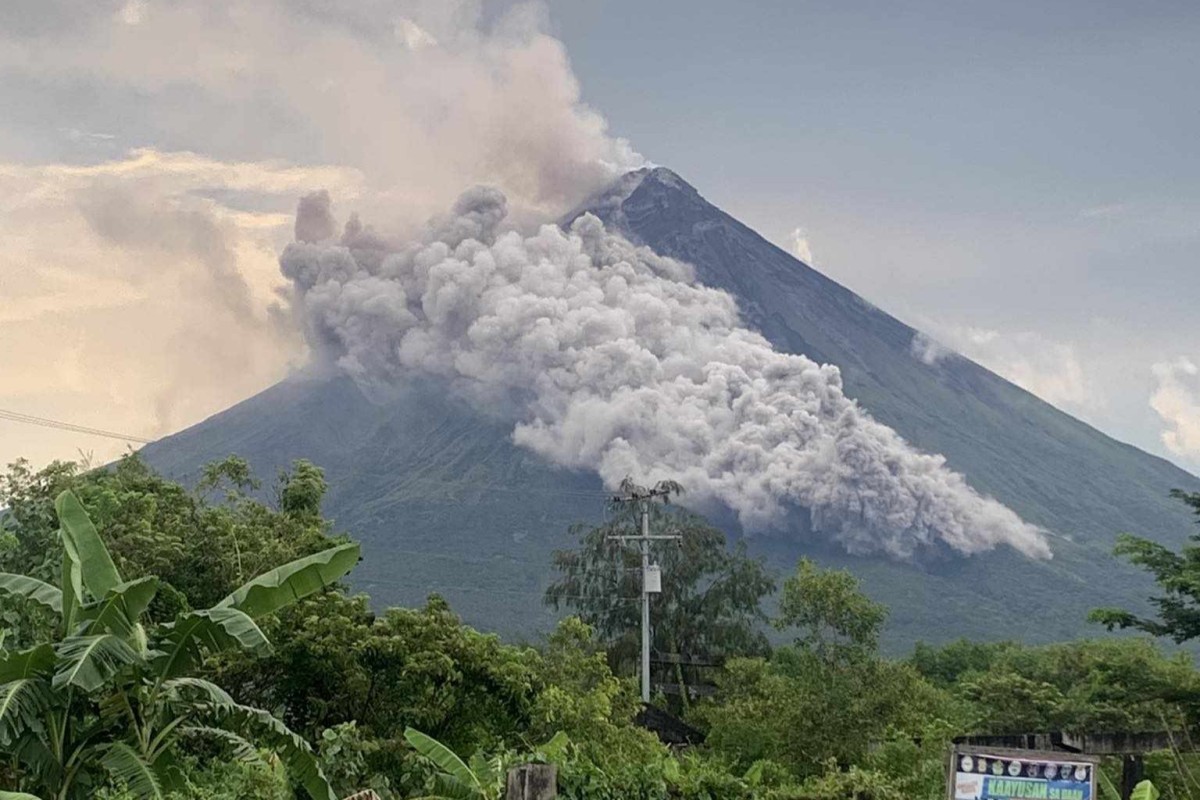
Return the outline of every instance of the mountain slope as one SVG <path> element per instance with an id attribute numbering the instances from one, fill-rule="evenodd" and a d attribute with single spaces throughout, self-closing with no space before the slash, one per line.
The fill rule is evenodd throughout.
<path id="1" fill-rule="evenodd" d="M 1175 545 L 1189 533 L 1190 519 L 1166 494 L 1172 488 L 1200 489 L 1200 481 L 1167 462 L 1111 439 L 962 357 L 950 356 L 928 366 L 910 353 L 915 331 L 789 255 L 710 204 L 678 176 L 663 168 L 632 173 L 585 207 L 637 242 L 695 265 L 701 281 L 735 294 L 746 320 L 781 349 L 840 366 L 848 394 L 921 449 L 942 454 L 977 487 L 1053 533 L 1054 560 L 1033 563 L 1010 551 L 917 565 L 851 557 L 793 532 L 752 538 L 752 547 L 784 571 L 805 551 L 826 562 L 846 565 L 867 580 L 868 591 L 894 609 L 888 640 L 894 645 L 966 635 L 1048 640 L 1078 634 L 1087 610 L 1099 604 L 1139 604 L 1149 588 L 1143 576 L 1114 562 L 1109 555 L 1116 532 L 1133 529 Z M 306 457 L 325 467 L 332 487 L 326 508 L 342 527 L 363 540 L 367 557 L 355 579 L 381 603 L 416 603 L 430 591 L 441 591 L 471 622 L 511 634 L 531 635 L 551 622 L 538 597 L 548 578 L 549 549 L 570 545 L 566 530 L 570 522 L 600 517 L 604 494 L 595 477 L 557 468 L 510 444 L 509 426 L 447 400 L 436 385 L 415 386 L 381 403 L 371 403 L 347 379 L 285 382 L 191 429 L 145 448 L 147 460 L 167 473 L 187 479 L 204 462 L 236 451 L 268 475 L 295 457 Z"/>
<path id="2" fill-rule="evenodd" d="M 694 264 L 702 282 L 738 296 L 745 319 L 781 349 L 840 366 L 848 394 L 922 450 L 943 453 L 954 468 L 966 474 L 974 487 L 997 497 L 1028 520 L 1064 536 L 1094 540 L 1107 547 L 1115 530 L 1144 529 L 1148 522 L 1187 519 L 1162 487 L 1197 486 L 1197 479 L 1168 462 L 1106 436 L 965 358 L 952 355 L 928 366 L 912 355 L 913 329 L 778 248 L 709 203 L 674 173 L 661 168 L 638 173 L 636 187 L 615 204 L 606 196 L 591 203 L 598 216 L 656 252 Z"/>

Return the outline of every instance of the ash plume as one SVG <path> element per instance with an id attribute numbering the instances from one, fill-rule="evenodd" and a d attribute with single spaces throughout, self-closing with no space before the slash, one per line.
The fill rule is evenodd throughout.
<path id="1" fill-rule="evenodd" d="M 513 420 L 513 441 L 564 467 L 595 470 L 609 487 L 627 476 L 644 483 L 667 477 L 679 480 L 699 502 L 719 502 L 736 512 L 748 532 L 779 527 L 794 507 L 809 508 L 814 529 L 857 554 L 878 553 L 904 560 L 931 546 L 972 554 L 1007 545 L 1035 558 L 1051 555 L 1043 534 L 997 501 L 979 494 L 938 455 L 920 453 L 845 395 L 838 367 L 775 351 L 766 338 L 742 325 L 733 296 L 697 283 L 689 266 L 633 245 L 586 214 L 565 231 L 547 224 L 529 236 L 503 229 L 506 197 L 495 189 L 475 188 L 462 195 L 450 214 L 434 220 L 421 239 L 397 246 L 363 234 L 357 219 L 340 239 L 293 242 L 282 254 L 280 266 L 294 288 L 293 304 L 315 357 L 332 362 L 369 390 L 435 377 L 482 409 Z"/>

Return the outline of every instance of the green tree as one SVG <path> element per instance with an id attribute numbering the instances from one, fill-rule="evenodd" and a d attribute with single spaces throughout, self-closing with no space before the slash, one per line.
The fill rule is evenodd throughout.
<path id="1" fill-rule="evenodd" d="M 746 770 L 759 760 L 783 765 L 796 779 L 813 779 L 828 772 L 830 764 L 845 768 L 865 762 L 871 742 L 917 737 L 941 718 L 953 718 L 956 711 L 949 697 L 922 679 L 910 665 L 883 660 L 878 654 L 878 639 L 887 612 L 864 595 L 857 580 L 844 571 L 824 571 L 805 558 L 784 585 L 778 618 L 773 622 L 778 628 L 798 630 L 794 645 L 777 648 L 770 658 L 733 659 L 720 677 L 718 700 L 701 707 L 700 714 L 709 727 L 707 743 L 737 770 Z"/>
<path id="2" fill-rule="evenodd" d="M 529 648 L 506 645 L 495 636 L 478 632 L 463 624 L 440 597 L 432 596 L 422 609 L 393 608 L 376 615 L 365 599 L 332 592 L 310 597 L 264 622 L 264 630 L 276 646 L 270 655 L 253 659 L 234 654 L 219 661 L 216 676 L 241 701 L 279 709 L 288 725 L 312 738 L 331 727 L 354 721 L 363 735 L 380 744 L 369 757 L 372 768 L 396 778 L 397 785 L 412 763 L 402 735 L 407 726 L 423 730 L 459 752 L 471 753 L 515 744 L 526 729 L 539 685 L 537 653 Z"/>
<path id="3" fill-rule="evenodd" d="M 54 510 L 61 527 L 61 578 L 57 587 L 31 576 L 0 572 L 0 591 L 46 608 L 59 617 L 58 638 L 24 650 L 6 652 L 0 662 L 0 743 L 15 762 L 18 788 L 57 800 L 91 797 L 103 784 L 121 785 L 137 798 L 159 798 L 180 779 L 180 746 L 190 738 L 208 738 L 241 752 L 252 751 L 251 738 L 276 752 L 288 767 L 290 776 L 314 798 L 330 800 L 333 793 L 307 743 L 265 710 L 238 704 L 220 687 L 193 674 L 207 654 L 234 649 L 264 654 L 271 646 L 255 621 L 342 578 L 358 560 L 358 545 L 341 545 L 275 568 L 241 586 L 210 608 L 180 613 L 171 623 L 147 627 L 146 613 L 160 585 L 154 576 L 125 581 L 79 499 L 67 490 L 58 496 Z"/>
<path id="4" fill-rule="evenodd" d="M 278 496 L 278 508 L 285 513 L 301 517 L 318 518 L 321 511 L 321 503 L 328 487 L 323 470 L 306 460 L 301 459 L 294 462 L 290 472 L 281 472 L 279 479 Z"/>
<path id="5" fill-rule="evenodd" d="M 749 557 L 742 542 L 729 549 L 724 534 L 699 515 L 674 506 L 653 503 L 650 507 L 651 532 L 679 534 L 680 540 L 662 542 L 652 557 L 662 568 L 662 592 L 652 597 L 653 632 L 652 647 L 656 652 L 712 658 L 765 654 L 770 649 L 763 630 L 766 620 L 760 603 L 775 587 L 762 562 Z M 629 503 L 615 503 L 605 524 L 593 527 L 575 526 L 571 533 L 581 542 L 577 550 L 556 551 L 551 558 L 559 576 L 546 591 L 546 603 L 557 609 L 568 608 L 592 628 L 607 650 L 614 670 L 631 675 L 640 651 L 641 554 L 612 538 L 636 534 L 640 526 L 640 509 Z M 683 683 L 682 670 L 677 670 L 677 682 Z"/>
<path id="6" fill-rule="evenodd" d="M 1160 595 L 1150 598 L 1158 613 L 1158 619 L 1142 617 L 1127 610 L 1106 608 L 1094 610 L 1089 618 L 1111 630 L 1118 628 L 1140 630 L 1156 636 L 1169 637 L 1179 644 L 1200 636 L 1200 533 L 1189 536 L 1191 544 L 1184 545 L 1178 553 L 1152 540 L 1122 533 L 1113 552 L 1150 572 L 1162 591 Z M 1174 490 L 1171 494 L 1191 508 L 1200 519 L 1200 494 Z"/>
<path id="7" fill-rule="evenodd" d="M 797 648 L 828 664 L 837 664 L 869 658 L 877 653 L 880 633 L 887 617 L 886 608 L 868 598 L 862 591 L 858 580 L 846 570 L 822 570 L 811 559 L 805 558 L 799 562 L 795 573 L 785 581 L 779 605 L 779 614 L 774 624 L 780 630 L 796 629 L 798 633 L 794 643 Z"/>
<path id="8" fill-rule="evenodd" d="M 943 688 L 949 688 L 960 682 L 964 675 L 986 672 L 1008 651 L 1019 648 L 1014 642 L 976 642 L 965 639 L 960 639 L 940 647 L 921 642 L 916 643 L 910 662 L 924 678 Z"/>
<path id="9" fill-rule="evenodd" d="M 469 763 L 465 762 L 448 747 L 430 736 L 409 727 L 404 734 L 406 740 L 421 757 L 431 763 L 437 770 L 433 777 L 433 793 L 425 796 L 422 800 L 498 800 L 504 792 L 506 774 L 503 757 L 497 756 L 489 758 L 479 754 L 472 756 Z"/>
<path id="10" fill-rule="evenodd" d="M 564 741 L 550 759 L 559 766 L 562 797 L 589 800 L 656 798 L 665 796 L 674 763 L 668 751 L 653 734 L 634 723 L 641 705 L 633 680 L 615 677 L 591 628 L 575 616 L 562 620 L 543 648 L 539 672 L 542 686 L 535 700 L 527 732 L 532 742 Z"/>
<path id="11" fill-rule="evenodd" d="M 1186 654 L 1164 655 L 1152 640 L 1126 638 L 1029 646 L 1011 643 L 974 649 L 974 654 L 987 653 L 987 658 L 973 657 L 974 665 L 957 673 L 953 683 L 942 683 L 970 705 L 970 732 L 1003 733 L 1061 730 L 1139 730 L 1192 727 L 1200 718 L 1200 676 Z M 959 663 L 968 646 L 955 642 L 942 651 L 926 648 L 917 664 L 918 669 L 942 669 L 945 663 Z"/>
<path id="12" fill-rule="evenodd" d="M 317 514 L 276 511 L 249 495 L 258 484 L 245 461 L 234 456 L 204 467 L 195 492 L 154 473 L 137 455 L 129 455 L 111 466 L 82 473 L 73 465 L 54 464 L 37 473 L 20 461 L 0 479 L 0 506 L 8 509 L 3 514 L 4 534 L 0 543 L 0 570 L 31 575 L 42 580 L 54 580 L 62 554 L 53 507 L 56 495 L 67 487 L 74 491 L 97 526 L 105 531 L 107 544 L 118 568 L 128 576 L 156 575 L 160 586 L 149 612 L 151 619 L 168 620 L 181 610 L 211 606 L 251 577 L 277 565 L 321 550 L 340 540 L 329 538 L 329 525 Z M 290 494 L 293 482 L 305 487 L 295 492 L 306 498 L 306 509 L 319 508 L 318 488 L 324 487 L 305 462 L 298 462 L 281 478 L 280 495 Z M 33 640 L 18 636 L 11 644 Z"/>

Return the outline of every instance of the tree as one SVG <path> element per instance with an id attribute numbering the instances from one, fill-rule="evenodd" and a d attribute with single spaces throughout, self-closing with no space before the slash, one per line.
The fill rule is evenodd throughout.
<path id="1" fill-rule="evenodd" d="M 370 610 L 364 597 L 350 597 L 334 592 L 317 595 L 294 605 L 263 625 L 276 647 L 270 655 L 253 659 L 234 654 L 219 662 L 217 675 L 241 701 L 281 709 L 286 723 L 314 738 L 323 729 L 355 720 L 364 734 L 382 742 L 400 744 L 407 726 L 421 729 L 462 753 L 514 743 L 528 724 L 531 706 L 540 686 L 537 675 L 538 658 L 535 650 L 503 644 L 497 636 L 481 633 L 463 624 L 440 597 L 432 596 L 422 609 L 392 608 L 377 615 Z M 377 768 L 397 772 L 402 765 L 385 760 L 394 749 L 378 754 Z"/>
<path id="2" fill-rule="evenodd" d="M 634 722 L 641 705 L 634 681 L 615 677 L 590 627 L 575 616 L 563 619 L 542 650 L 539 672 L 542 687 L 535 700 L 528 731 L 534 741 L 558 742 L 560 746 L 541 748 L 559 768 L 559 787 L 564 798 L 609 799 L 666 797 L 667 774 L 672 763 L 668 750 L 654 735 Z"/>
<path id="3" fill-rule="evenodd" d="M 748 557 L 743 543 L 728 549 L 724 534 L 698 515 L 674 506 L 650 505 L 651 531 L 679 534 L 678 542 L 664 542 L 653 555 L 662 568 L 662 593 L 652 597 L 653 631 L 652 646 L 657 652 L 714 658 L 764 654 L 770 649 L 762 628 L 766 620 L 759 604 L 775 587 L 762 562 Z M 640 648 L 641 555 L 610 537 L 635 534 L 640 526 L 640 509 L 629 503 L 613 503 L 608 521 L 596 527 L 575 526 L 571 533 L 580 540 L 580 549 L 556 551 L 551 558 L 561 576 L 547 589 L 545 600 L 556 609 L 569 608 L 594 630 L 608 651 L 615 670 L 631 674 Z"/>
<path id="4" fill-rule="evenodd" d="M 943 714 L 949 713 L 946 696 L 926 682 L 910 666 L 880 659 L 877 642 L 887 610 L 867 598 L 854 577 L 843 571 L 826 571 L 804 558 L 784 584 L 776 628 L 799 630 L 794 645 L 777 648 L 770 658 L 733 659 L 720 676 L 718 700 L 699 709 L 709 728 L 707 743 L 741 771 L 762 760 L 782 765 L 797 779 L 813 778 L 828 771 L 830 762 L 844 769 L 865 760 L 869 745 L 897 734 L 913 739 Z"/>
<path id="5" fill-rule="evenodd" d="M 779 607 L 779 615 L 774 624 L 779 630 L 798 629 L 795 646 L 830 665 L 866 659 L 876 654 L 883 625 L 887 617 L 887 608 L 869 599 L 861 590 L 859 580 L 845 570 L 821 570 L 811 559 L 802 558 L 795 573 L 785 581 Z"/>
<path id="6" fill-rule="evenodd" d="M 1007 651 L 1019 648 L 1018 644 L 1011 642 L 975 642 L 962 638 L 940 647 L 918 641 L 914 647 L 914 652 L 909 661 L 924 678 L 942 688 L 949 688 L 958 683 L 966 674 L 987 672 Z"/>
<path id="7" fill-rule="evenodd" d="M 322 470 L 305 459 L 294 461 L 291 472 L 282 472 L 279 479 L 278 506 L 282 512 L 302 517 L 317 518 L 320 514 L 322 501 L 328 487 Z"/>
<path id="8" fill-rule="evenodd" d="M 81 473 L 74 465 L 54 464 L 37 473 L 20 461 L 0 478 L 0 503 L 5 531 L 0 537 L 0 571 L 27 574 L 45 581 L 55 580 L 62 554 L 53 502 L 62 489 L 72 489 L 96 525 L 105 532 L 107 545 L 119 570 L 128 576 L 156 575 L 160 583 L 149 613 L 151 620 L 169 621 L 181 610 L 211 606 L 253 576 L 280 564 L 317 552 L 345 539 L 329 539 L 329 525 L 317 514 L 276 511 L 249 495 L 258 484 L 244 459 L 232 457 L 205 466 L 194 492 L 153 472 L 137 455 L 130 455 L 107 467 Z M 297 462 L 281 477 L 280 494 L 288 494 L 294 482 L 306 488 L 298 493 L 308 499 L 299 507 L 320 508 L 316 490 L 322 486 L 305 462 Z M 12 645 L 34 642 L 26 632 L 18 631 Z"/>
<path id="9" fill-rule="evenodd" d="M 1179 644 L 1200 636 L 1200 533 L 1189 537 L 1192 544 L 1185 545 L 1177 553 L 1154 541 L 1123 533 L 1118 539 L 1114 553 L 1151 572 L 1163 593 L 1150 599 L 1158 611 L 1158 619 L 1141 617 L 1127 610 L 1108 608 L 1097 609 L 1089 616 L 1092 621 L 1102 624 L 1110 631 L 1117 628 L 1141 630 L 1156 636 L 1169 637 Z M 1200 494 L 1173 490 L 1171 495 L 1187 504 L 1200 519 Z"/>
<path id="10" fill-rule="evenodd" d="M 1200 717 L 1200 676 L 1186 654 L 1164 655 L 1152 640 L 1122 638 L 1062 643 L 1032 647 L 1012 643 L 970 646 L 962 642 L 952 643 L 941 650 L 925 647 L 913 661 L 921 672 L 969 703 L 967 729 L 977 733 L 1007 733 L 1060 730 L 1109 731 L 1114 730 L 1191 729 Z M 948 664 L 953 670 L 953 679 L 947 682 L 944 677 Z"/>
<path id="11" fill-rule="evenodd" d="M 438 770 L 434 777 L 434 794 L 428 795 L 421 800 L 499 800 L 504 791 L 506 773 L 502 756 L 488 758 L 476 753 L 467 764 L 447 746 L 430 736 L 409 727 L 403 735 L 411 747 Z"/>
<path id="12" fill-rule="evenodd" d="M 0 591 L 48 609 L 59 618 L 57 638 L 20 651 L 8 651 L 0 660 L 0 743 L 15 760 L 20 788 L 57 800 L 91 797 L 103 784 L 121 785 L 137 798 L 160 798 L 179 781 L 179 752 L 183 741 L 201 737 L 231 746 L 238 753 L 254 752 L 255 743 L 273 750 L 288 767 L 289 775 L 315 799 L 332 800 L 332 792 L 308 744 L 267 711 L 237 703 L 219 686 L 193 674 L 207 655 L 229 650 L 265 653 L 271 646 L 255 621 L 342 578 L 358 561 L 358 545 L 340 545 L 280 566 L 242 585 L 208 609 L 180 612 L 171 623 L 148 627 L 147 612 L 160 586 L 153 575 L 125 581 L 76 494 L 65 490 L 54 505 L 61 528 L 61 578 L 57 587 L 31 576 L 0 572 Z"/>

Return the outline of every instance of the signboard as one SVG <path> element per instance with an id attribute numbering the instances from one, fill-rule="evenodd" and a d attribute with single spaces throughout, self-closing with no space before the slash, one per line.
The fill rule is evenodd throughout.
<path id="1" fill-rule="evenodd" d="M 1091 756 L 1035 751 L 957 747 L 953 751 L 949 774 L 949 800 L 1095 800 L 1098 759 Z"/>

